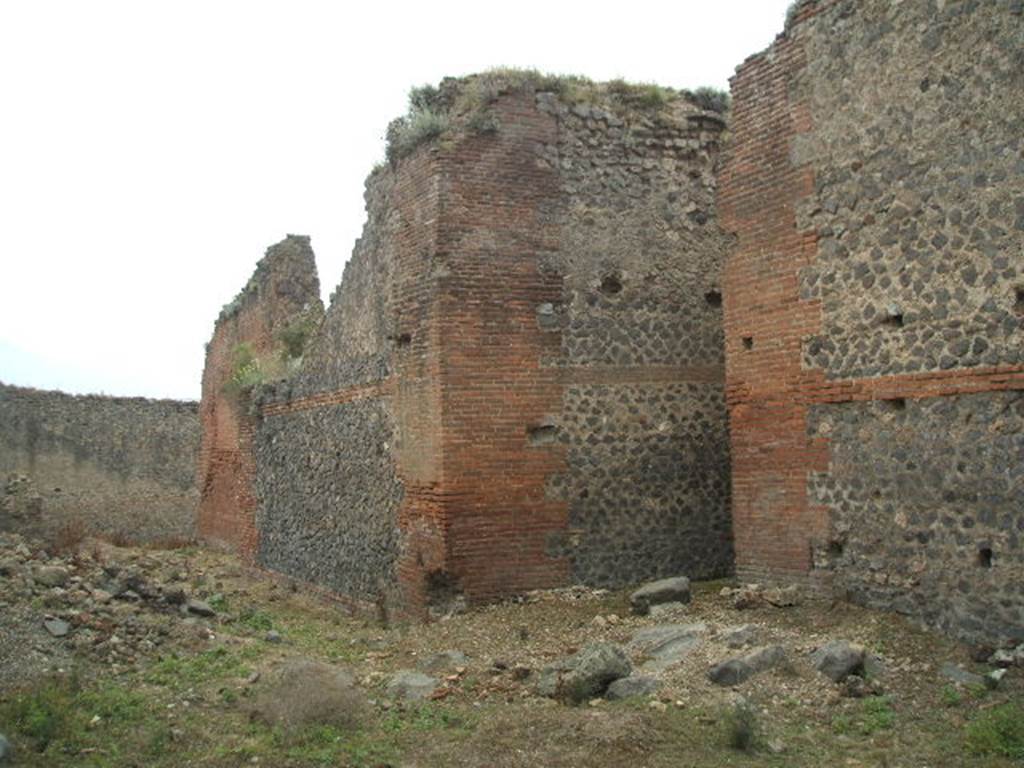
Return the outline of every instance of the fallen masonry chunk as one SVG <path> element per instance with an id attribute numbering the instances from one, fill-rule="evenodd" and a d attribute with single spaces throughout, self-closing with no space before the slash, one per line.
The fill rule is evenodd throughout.
<path id="1" fill-rule="evenodd" d="M 199 600 L 192 599 L 187 601 L 186 606 L 187 611 L 200 616 L 211 617 L 215 616 L 216 612 L 211 606 L 204 602 Z"/>
<path id="2" fill-rule="evenodd" d="M 653 677 L 638 675 L 618 679 L 611 683 L 606 692 L 606 698 L 610 700 L 621 700 L 637 696 L 647 695 L 656 692 L 660 686 L 660 681 Z"/>
<path id="3" fill-rule="evenodd" d="M 635 633 L 629 644 L 629 650 L 642 655 L 646 659 L 640 668 L 646 674 L 657 674 L 682 661 L 700 644 L 700 638 L 708 631 L 705 623 L 661 625 L 642 629 Z"/>
<path id="4" fill-rule="evenodd" d="M 425 658 L 417 665 L 422 672 L 435 673 L 453 671 L 460 667 L 465 667 L 468 663 L 468 659 L 464 653 L 454 650 L 450 650 L 437 653 Z"/>
<path id="5" fill-rule="evenodd" d="M 981 686 L 985 684 L 984 678 L 980 675 L 975 674 L 947 661 L 941 667 L 940 672 L 943 676 L 956 683 L 967 686 Z"/>
<path id="6" fill-rule="evenodd" d="M 790 607 L 800 605 L 800 594 L 797 586 L 789 586 L 787 587 L 775 587 L 766 589 L 762 594 L 762 599 L 769 604 L 775 607 Z"/>
<path id="7" fill-rule="evenodd" d="M 753 625 L 748 624 L 738 627 L 732 628 L 724 632 L 722 639 L 730 648 L 738 649 L 756 642 L 759 634 L 758 629 Z"/>
<path id="8" fill-rule="evenodd" d="M 615 680 L 629 676 L 632 671 L 632 666 L 624 651 L 618 646 L 607 643 L 592 643 L 572 656 L 561 658 L 541 672 L 537 690 L 540 695 L 572 703 L 581 703 L 602 695 Z"/>
<path id="9" fill-rule="evenodd" d="M 396 673 L 386 687 L 387 694 L 392 698 L 402 699 L 408 701 L 419 701 L 427 699 L 437 690 L 439 683 L 437 679 L 416 671 L 408 670 L 403 670 Z"/>
<path id="10" fill-rule="evenodd" d="M 811 664 L 820 672 L 835 682 L 840 682 L 850 675 L 859 675 L 863 673 L 865 660 L 865 650 L 862 646 L 850 643 L 844 640 L 834 640 L 816 650 L 811 655 Z"/>
<path id="11" fill-rule="evenodd" d="M 645 615 L 649 612 L 652 605 L 672 602 L 689 603 L 691 599 L 690 583 L 688 578 L 680 576 L 648 583 L 631 594 L 630 599 L 631 610 L 634 614 Z"/>
<path id="12" fill-rule="evenodd" d="M 44 627 L 51 636 L 59 638 L 67 636 L 70 631 L 70 623 L 60 619 L 52 618 L 44 620 Z"/>
<path id="13" fill-rule="evenodd" d="M 709 672 L 709 677 L 713 683 L 723 686 L 733 686 L 738 685 L 758 673 L 779 665 L 786 661 L 786 652 L 784 647 L 776 645 L 758 648 L 743 656 L 726 660 L 712 667 Z"/>

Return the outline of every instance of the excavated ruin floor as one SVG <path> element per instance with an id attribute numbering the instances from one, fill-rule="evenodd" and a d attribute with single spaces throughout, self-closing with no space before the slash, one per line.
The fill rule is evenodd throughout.
<path id="1" fill-rule="evenodd" d="M 153 551 L 87 541 L 60 558 L 13 535 L 0 535 L 0 731 L 12 745 L 12 765 L 68 766 L 578 766 L 1003 766 L 1024 759 L 1024 668 L 1011 664 L 994 689 L 979 682 L 993 668 L 974 650 L 916 628 L 897 616 L 803 598 L 796 606 L 775 607 L 762 600 L 740 611 L 724 582 L 694 585 L 692 602 L 642 617 L 630 615 L 627 593 L 571 589 L 532 594 L 519 601 L 474 609 L 430 623 L 382 625 L 380 617 L 350 615 L 337 605 L 242 566 L 234 558 L 193 548 Z M 694 641 L 658 674 L 658 691 L 615 702 L 598 697 L 570 706 L 537 694 L 542 668 L 597 641 L 625 648 L 635 668 L 650 660 L 630 642 L 639 630 L 663 625 L 697 626 Z M 866 679 L 835 684 L 810 665 L 814 649 L 834 639 L 863 645 L 873 662 Z M 707 676 L 710 666 L 763 645 L 783 645 L 787 660 L 731 689 L 714 685 Z M 281 675 L 284 668 L 300 669 L 289 690 Z M 750 642 L 737 644 L 735 629 L 744 626 Z M 948 678 L 951 663 L 966 682 Z M 271 721 L 284 711 L 287 728 Z M 334 668 L 352 673 L 335 679 Z"/>

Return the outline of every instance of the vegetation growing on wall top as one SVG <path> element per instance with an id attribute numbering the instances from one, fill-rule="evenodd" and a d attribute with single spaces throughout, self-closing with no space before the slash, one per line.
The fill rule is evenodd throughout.
<path id="1" fill-rule="evenodd" d="M 605 84 L 597 83 L 583 76 L 546 74 L 532 69 L 497 68 L 459 79 L 447 78 L 438 86 L 424 85 L 410 90 L 407 113 L 390 124 L 387 131 L 387 161 L 393 165 L 421 145 L 440 136 L 457 125 L 478 133 L 496 130 L 498 126 L 493 116 L 487 113 L 487 107 L 503 94 L 522 91 L 555 93 L 566 104 L 594 104 L 608 102 L 622 109 L 643 113 L 657 113 L 674 101 L 684 99 L 703 109 L 723 113 L 729 109 L 729 93 L 705 86 L 694 91 L 679 90 L 651 83 L 631 83 L 619 78 Z"/>

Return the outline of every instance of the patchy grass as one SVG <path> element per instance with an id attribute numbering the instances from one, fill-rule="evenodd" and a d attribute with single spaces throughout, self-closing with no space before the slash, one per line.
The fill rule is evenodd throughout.
<path id="1" fill-rule="evenodd" d="M 230 649 L 224 645 L 192 655 L 181 655 L 175 653 L 161 657 L 151 666 L 145 676 L 146 682 L 178 691 L 199 687 L 205 684 L 221 682 L 233 678 L 244 678 L 252 673 L 252 662 L 259 658 L 262 649 L 256 645 L 250 645 L 237 649 Z"/>
<path id="2" fill-rule="evenodd" d="M 860 701 L 859 711 L 837 715 L 832 722 L 833 729 L 838 735 L 852 735 L 870 736 L 880 731 L 891 729 L 896 721 L 896 713 L 888 696 L 866 698 Z"/>
<path id="3" fill-rule="evenodd" d="M 13 727 L 13 733 L 24 738 L 31 751 L 21 756 L 18 764 L 58 764 L 69 756 L 77 756 L 72 765 L 123 765 L 133 758 L 159 755 L 168 737 L 168 728 L 155 717 L 144 695 L 123 683 L 106 682 L 90 685 L 83 684 L 76 675 L 48 679 L 35 688 L 18 694 L 0 706 L 0 722 Z"/>
<path id="4" fill-rule="evenodd" d="M 981 712 L 968 725 L 966 731 L 966 742 L 969 750 L 976 755 L 999 756 L 1024 761 L 1024 707 L 1019 704 L 1006 703 Z"/>
<path id="5" fill-rule="evenodd" d="M 739 701 L 727 713 L 724 719 L 727 735 L 727 741 L 732 748 L 743 752 L 749 752 L 754 750 L 760 738 L 759 727 L 756 710 L 746 701 Z"/>

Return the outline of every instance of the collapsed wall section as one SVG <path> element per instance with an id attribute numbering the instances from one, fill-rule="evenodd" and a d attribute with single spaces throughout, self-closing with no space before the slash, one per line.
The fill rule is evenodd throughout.
<path id="1" fill-rule="evenodd" d="M 0 384 L 0 499 L 0 528 L 52 538 L 63 532 L 103 534 L 137 542 L 192 540 L 198 494 L 193 483 L 200 433 L 196 402 L 72 395 Z"/>
<path id="2" fill-rule="evenodd" d="M 255 470 L 252 442 L 257 416 L 250 396 L 262 383 L 288 374 L 301 360 L 306 337 L 315 329 L 322 313 L 314 256 L 307 237 L 291 235 L 269 249 L 245 287 L 221 312 L 206 352 L 200 409 L 202 437 L 197 483 L 201 494 L 197 520 L 198 533 L 205 542 L 237 551 L 251 559 L 259 542 L 255 521 L 256 500 L 253 486 Z"/>
<path id="3" fill-rule="evenodd" d="M 801 2 L 786 33 L 768 51 L 745 62 L 733 80 L 733 142 L 721 181 L 722 224 L 739 236 L 725 271 L 727 384 L 731 410 L 737 567 L 741 575 L 810 577 L 867 604 L 899 610 L 966 639 L 1024 639 L 1024 601 L 1017 586 L 1024 575 L 1024 394 L 1024 158 L 1019 127 L 1024 106 L 1019 85 L 1024 57 L 1024 32 L 1019 3 L 851 2 Z"/>

